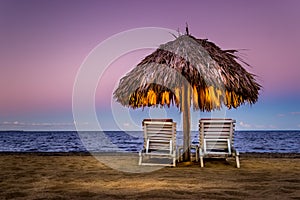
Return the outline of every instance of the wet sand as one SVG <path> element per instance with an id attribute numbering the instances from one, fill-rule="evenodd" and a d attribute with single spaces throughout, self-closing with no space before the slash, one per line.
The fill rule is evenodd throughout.
<path id="1" fill-rule="evenodd" d="M 0 199 L 300 199 L 300 157 L 297 153 L 293 155 L 279 154 L 249 154 L 241 155 L 241 169 L 235 168 L 234 161 L 217 160 L 211 159 L 205 161 L 205 168 L 200 168 L 197 163 L 189 166 L 167 167 L 156 170 L 146 167 L 137 166 L 137 155 L 104 155 L 94 156 L 82 154 L 9 154 L 1 153 L 0 158 Z M 140 173 L 129 173 L 130 170 Z"/>

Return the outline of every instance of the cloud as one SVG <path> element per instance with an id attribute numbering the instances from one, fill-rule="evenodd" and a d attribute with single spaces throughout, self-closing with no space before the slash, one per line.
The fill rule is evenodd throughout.
<path id="1" fill-rule="evenodd" d="M 244 123 L 242 120 L 239 124 L 241 127 L 246 128 L 250 128 L 252 126 L 250 124 Z"/>
<path id="2" fill-rule="evenodd" d="M 277 129 L 278 127 L 274 125 L 270 124 L 272 125 L 269 125 L 269 128 L 273 129 Z"/>
<path id="3" fill-rule="evenodd" d="M 56 122 L 52 123 L 46 122 L 40 122 L 38 123 L 35 122 L 31 123 L 27 123 L 23 125 L 32 126 L 72 126 L 74 125 L 74 121 L 73 123 L 69 122 L 71 123 L 65 122 L 58 123 Z"/>
<path id="4" fill-rule="evenodd" d="M 300 115 L 300 112 L 290 112 L 290 114 L 295 115 Z"/>
<path id="5" fill-rule="evenodd" d="M 255 128 L 259 129 L 263 129 L 267 127 L 264 125 L 255 125 Z"/>
<path id="6" fill-rule="evenodd" d="M 75 124 L 70 122 L 71 123 L 65 122 L 60 123 L 54 122 L 56 123 L 44 122 L 30 122 L 28 123 L 16 121 L 11 122 L 5 121 L 3 122 L 1 122 L 0 125 L 7 126 L 72 126 Z"/>
<path id="7" fill-rule="evenodd" d="M 10 122 L 6 121 L 2 122 L 1 121 L 0 125 L 27 125 L 25 123 L 17 121 Z"/>
<path id="8" fill-rule="evenodd" d="M 300 115 L 300 112 L 296 111 L 292 112 L 290 112 L 286 114 L 282 113 L 279 113 L 275 116 L 280 117 L 285 117 L 287 115 Z"/>
<path id="9" fill-rule="evenodd" d="M 123 123 L 123 126 L 126 127 L 131 127 L 130 123 Z"/>

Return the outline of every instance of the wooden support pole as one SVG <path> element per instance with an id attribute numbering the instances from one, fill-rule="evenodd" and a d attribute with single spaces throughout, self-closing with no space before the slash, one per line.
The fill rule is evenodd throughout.
<path id="1" fill-rule="evenodd" d="M 184 150 L 183 157 L 183 161 L 190 161 L 190 128 L 191 124 L 190 119 L 190 111 L 191 97 L 191 93 L 190 89 L 189 84 L 184 84 L 182 91 L 182 105 L 183 123 L 183 152 Z"/>

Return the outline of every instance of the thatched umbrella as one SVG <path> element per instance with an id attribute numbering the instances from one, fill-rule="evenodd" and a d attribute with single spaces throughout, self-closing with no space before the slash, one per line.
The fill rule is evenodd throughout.
<path id="1" fill-rule="evenodd" d="M 254 75 L 246 71 L 237 60 L 246 65 L 236 54 L 237 50 L 223 50 L 213 43 L 205 39 L 198 39 L 190 35 L 187 27 L 186 34 L 178 37 L 173 41 L 160 45 L 158 49 L 144 59 L 124 77 L 120 81 L 118 88 L 114 92 L 114 98 L 124 106 L 135 108 L 144 107 L 176 105 L 183 114 L 183 127 L 184 141 L 183 145 L 184 151 L 184 160 L 188 160 L 190 151 L 190 107 L 192 101 L 194 110 L 209 111 L 219 109 L 224 105 L 229 108 L 235 108 L 246 102 L 252 104 L 256 102 L 258 98 L 259 92 L 261 86 L 255 81 Z"/>

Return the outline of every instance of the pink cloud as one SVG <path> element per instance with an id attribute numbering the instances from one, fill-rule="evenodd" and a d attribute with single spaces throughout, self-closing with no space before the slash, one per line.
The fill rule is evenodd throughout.
<path id="1" fill-rule="evenodd" d="M 300 112 L 292 112 L 289 114 L 296 115 L 300 115 Z"/>

